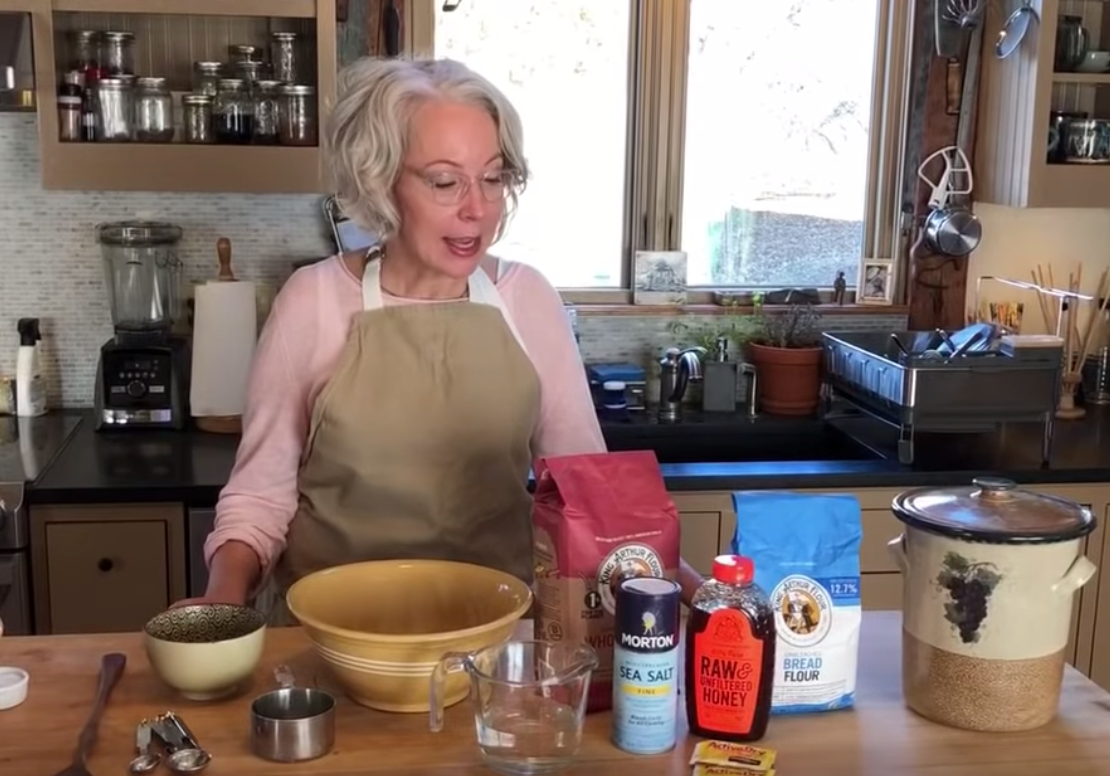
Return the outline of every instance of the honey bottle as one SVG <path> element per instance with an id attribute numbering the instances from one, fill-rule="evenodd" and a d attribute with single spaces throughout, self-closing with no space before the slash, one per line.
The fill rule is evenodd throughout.
<path id="1" fill-rule="evenodd" d="M 776 637 L 774 612 L 766 594 L 754 581 L 754 563 L 749 557 L 723 554 L 714 560 L 712 577 L 695 592 L 687 622 L 686 639 L 686 698 L 688 725 L 691 733 L 701 737 L 734 742 L 756 741 L 764 737 L 770 716 L 774 673 Z"/>

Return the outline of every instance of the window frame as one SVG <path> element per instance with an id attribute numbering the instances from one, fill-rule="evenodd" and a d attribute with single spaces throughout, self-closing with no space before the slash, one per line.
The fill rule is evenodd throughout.
<path id="1" fill-rule="evenodd" d="M 678 250 L 681 243 L 681 220 L 690 11 L 690 0 L 625 0 L 630 3 L 629 90 L 626 154 L 624 239 L 618 288 L 558 288 L 567 304 L 632 306 L 632 265 L 637 250 Z M 863 245 L 860 265 L 865 258 L 893 258 L 897 274 L 894 305 L 903 304 L 906 270 L 906 236 L 901 194 L 904 184 L 911 71 L 913 12 L 904 0 L 872 0 L 877 4 L 874 78 L 871 93 L 871 123 L 865 196 Z M 442 0 L 413 0 L 404 6 L 405 51 L 412 56 L 434 56 L 435 13 Z M 699 286 L 689 289 L 687 308 L 711 304 L 714 290 L 743 291 L 743 286 L 717 287 Z M 864 311 L 889 314 L 895 311 L 889 306 L 867 306 Z M 818 289 L 831 300 L 831 285 Z M 850 279 L 850 293 L 858 278 Z"/>

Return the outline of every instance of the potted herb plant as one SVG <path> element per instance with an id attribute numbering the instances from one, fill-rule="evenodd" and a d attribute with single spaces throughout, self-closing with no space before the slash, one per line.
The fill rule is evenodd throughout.
<path id="1" fill-rule="evenodd" d="M 688 316 L 684 319 L 676 320 L 668 325 L 668 331 L 677 338 L 676 346 L 700 346 L 710 353 L 714 352 L 718 338 L 723 337 L 729 342 L 729 355 L 734 357 L 759 329 L 757 318 L 747 314 L 729 314 L 713 316 Z"/>
<path id="2" fill-rule="evenodd" d="M 769 312 L 759 305 L 756 330 L 748 339 L 745 347 L 747 360 L 755 366 L 757 375 L 757 405 L 767 414 L 797 416 L 813 414 L 819 404 L 824 350 L 821 343 L 821 317 L 811 304 L 795 304 L 781 312 Z"/>

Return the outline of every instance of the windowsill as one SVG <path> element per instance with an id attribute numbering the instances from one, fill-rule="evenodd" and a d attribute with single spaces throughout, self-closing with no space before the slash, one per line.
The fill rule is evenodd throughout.
<path id="1" fill-rule="evenodd" d="M 669 316 L 693 314 L 700 315 L 748 315 L 756 313 L 754 306 L 723 306 L 708 304 L 693 304 L 681 306 L 652 305 L 572 303 L 579 316 Z M 907 315 L 910 307 L 903 305 L 819 304 L 814 307 L 821 315 Z M 763 309 L 771 312 L 788 310 L 790 306 L 782 305 L 764 305 Z"/>
<path id="2" fill-rule="evenodd" d="M 629 289 L 597 288 L 558 288 L 563 303 L 574 307 L 581 314 L 590 315 L 661 316 L 681 314 L 723 315 L 738 314 L 752 314 L 756 308 L 751 304 L 721 305 L 716 303 L 714 293 L 710 290 L 701 287 L 688 289 L 686 305 L 638 305 L 633 303 L 633 294 Z M 858 304 L 853 301 L 840 305 L 834 303 L 832 289 L 819 289 L 820 298 L 826 300 L 815 307 L 821 314 L 905 315 L 910 311 L 907 304 Z M 771 311 L 788 309 L 787 305 L 765 305 L 764 308 Z M 847 299 L 855 300 L 855 289 L 849 289 Z M 743 293 L 745 289 L 723 289 L 732 292 Z"/>

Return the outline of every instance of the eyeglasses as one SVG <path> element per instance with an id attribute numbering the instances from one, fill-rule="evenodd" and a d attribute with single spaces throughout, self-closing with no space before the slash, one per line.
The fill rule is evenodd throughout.
<path id="1" fill-rule="evenodd" d="M 494 203 L 502 201 L 507 197 L 511 188 L 518 180 L 517 172 L 510 170 L 504 170 L 496 172 L 487 172 L 476 178 L 459 173 L 442 171 L 428 173 L 412 170 L 413 173 L 420 177 L 431 190 L 435 201 L 442 205 L 454 205 L 463 201 L 468 194 L 473 182 L 477 182 L 483 197 L 487 202 Z"/>

